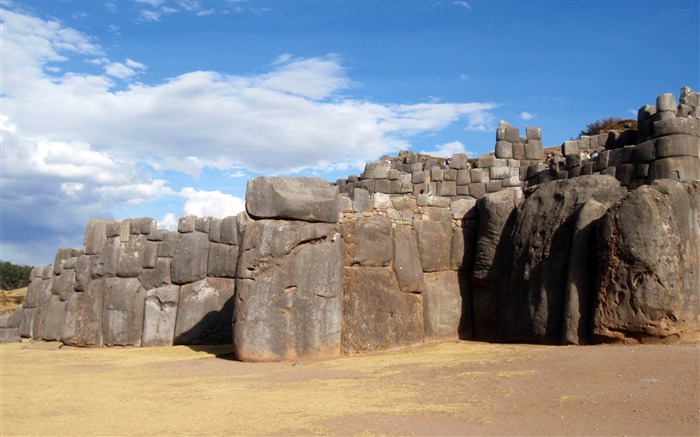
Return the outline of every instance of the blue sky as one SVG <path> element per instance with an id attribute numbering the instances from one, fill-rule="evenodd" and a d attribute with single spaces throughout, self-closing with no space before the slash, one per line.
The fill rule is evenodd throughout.
<path id="1" fill-rule="evenodd" d="M 162 227 L 173 227 L 184 214 L 226 216 L 243 209 L 246 180 L 261 175 L 311 175 L 333 180 L 361 172 L 365 162 L 406 149 L 443 156 L 463 151 L 475 156 L 494 151 L 496 125 L 502 119 L 520 127 L 541 126 L 545 146 L 554 146 L 574 137 L 591 121 L 610 116 L 634 118 L 640 106 L 654 103 L 656 96 L 685 87 L 700 88 L 700 7 L 698 1 L 189 1 L 175 0 L 101 1 L 1 1 L 2 169 L 0 259 L 28 265 L 50 264 L 58 247 L 80 247 L 89 218 L 155 217 Z"/>

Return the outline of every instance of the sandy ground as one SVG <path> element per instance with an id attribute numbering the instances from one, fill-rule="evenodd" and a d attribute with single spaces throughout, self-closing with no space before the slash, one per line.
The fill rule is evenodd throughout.
<path id="1" fill-rule="evenodd" d="M 698 345 L 669 345 L 554 347 L 456 342 L 427 345 L 400 351 L 308 363 L 242 363 L 231 360 L 230 347 L 113 348 L 95 349 L 60 348 L 58 343 L 25 342 L 0 346 L 1 388 L 0 435 L 168 435 L 600 435 L 700 435 L 700 349 Z"/>

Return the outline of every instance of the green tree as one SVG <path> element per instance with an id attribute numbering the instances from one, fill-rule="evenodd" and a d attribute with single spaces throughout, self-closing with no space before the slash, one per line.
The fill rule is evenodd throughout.
<path id="1" fill-rule="evenodd" d="M 9 262 L 0 262 L 0 289 L 7 290 L 12 290 L 28 286 L 30 282 L 30 276 L 32 267 L 28 266 L 21 266 L 13 264 Z"/>

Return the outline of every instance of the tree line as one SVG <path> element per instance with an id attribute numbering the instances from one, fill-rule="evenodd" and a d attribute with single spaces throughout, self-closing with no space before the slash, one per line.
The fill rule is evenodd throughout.
<path id="1" fill-rule="evenodd" d="M 30 278 L 32 267 L 28 266 L 19 266 L 6 261 L 7 262 L 0 262 L 0 289 L 5 290 L 14 290 L 20 288 L 27 287 L 30 282 Z"/>

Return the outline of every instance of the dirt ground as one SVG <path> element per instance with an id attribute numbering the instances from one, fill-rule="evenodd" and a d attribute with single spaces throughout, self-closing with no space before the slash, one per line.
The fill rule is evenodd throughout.
<path id="1" fill-rule="evenodd" d="M 1 405 L 0 435 L 160 435 L 347 435 L 351 436 L 392 435 L 700 435 L 700 347 L 696 345 L 662 345 L 567 347 L 450 342 L 376 354 L 305 363 L 242 363 L 231 360 L 231 347 L 110 348 L 84 349 L 62 347 L 57 343 L 25 342 L 0 346 Z"/>

